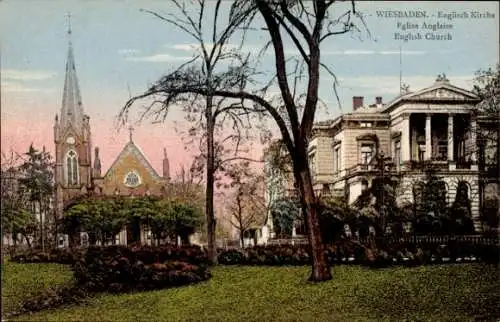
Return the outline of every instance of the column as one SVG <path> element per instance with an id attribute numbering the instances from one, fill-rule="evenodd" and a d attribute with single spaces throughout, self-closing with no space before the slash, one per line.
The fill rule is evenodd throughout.
<path id="1" fill-rule="evenodd" d="M 448 157 L 448 161 L 454 161 L 454 139 L 453 135 L 454 135 L 453 131 L 454 123 L 454 118 L 453 114 L 450 114 L 448 117 L 448 147 L 447 151 Z"/>
<path id="2" fill-rule="evenodd" d="M 409 114 L 405 114 L 401 116 L 403 117 L 403 119 L 401 131 L 401 156 L 402 162 L 407 162 L 411 160 L 410 149 L 410 116 Z"/>
<path id="3" fill-rule="evenodd" d="M 476 117 L 475 115 L 471 115 L 470 124 L 470 129 L 471 133 L 470 137 L 471 141 L 470 143 L 471 149 L 471 170 L 476 170 L 478 169 L 477 160 L 477 151 L 478 147 L 477 136 L 477 124 Z"/>
<path id="4" fill-rule="evenodd" d="M 431 132 L 432 134 L 431 127 L 431 114 L 427 114 L 426 116 L 425 135 L 425 160 L 430 160 L 432 156 L 432 139 Z"/>
<path id="5" fill-rule="evenodd" d="M 417 133 L 416 128 L 412 128 L 411 131 L 411 141 L 410 145 L 411 151 L 411 159 L 414 160 L 418 160 L 418 150 L 417 137 Z"/>

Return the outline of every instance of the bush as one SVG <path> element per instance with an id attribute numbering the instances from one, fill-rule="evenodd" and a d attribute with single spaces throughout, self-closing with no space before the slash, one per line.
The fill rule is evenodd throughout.
<path id="1" fill-rule="evenodd" d="M 476 244 L 470 242 L 451 240 L 444 245 L 434 242 L 422 242 L 414 243 L 395 240 L 387 240 L 376 243 L 372 242 L 370 246 L 366 246 L 360 243 L 350 240 L 342 240 L 332 245 L 325 245 L 324 252 L 328 264 L 359 264 L 375 268 L 380 268 L 395 265 L 413 266 L 418 265 L 446 263 L 456 263 L 472 261 L 481 261 L 487 263 L 496 264 L 499 260 L 499 249 L 498 245 Z M 310 246 L 286 245 L 272 246 L 257 246 L 240 250 L 230 250 L 219 252 L 218 262 L 223 265 L 311 265 Z"/>
<path id="2" fill-rule="evenodd" d="M 223 265 L 268 265 L 272 266 L 291 265 L 301 266 L 302 265 L 311 265 L 312 261 L 310 249 L 309 245 L 269 245 L 267 246 L 256 246 L 241 250 L 232 250 L 222 251 L 218 257 L 218 262 Z M 343 258 L 346 262 L 350 257 L 359 263 L 363 260 L 364 248 L 362 245 L 351 241 L 346 241 L 333 245 L 329 245 L 325 246 L 325 255 L 329 264 L 337 263 L 341 263 Z"/>
<path id="3" fill-rule="evenodd" d="M 76 287 L 72 285 L 59 288 L 50 288 L 43 292 L 39 295 L 24 300 L 22 304 L 22 308 L 24 312 L 35 312 L 47 309 L 56 308 L 65 305 L 73 304 L 78 303 L 88 296 L 88 293 L 86 289 L 81 287 Z"/>
<path id="4" fill-rule="evenodd" d="M 244 254 L 241 251 L 237 250 L 229 250 L 227 251 L 221 251 L 218 257 L 218 263 L 224 265 L 232 265 L 241 264 L 244 258 Z"/>
<path id="5" fill-rule="evenodd" d="M 85 249 L 75 249 L 57 248 L 48 250 L 48 252 L 44 252 L 39 249 L 32 249 L 18 250 L 14 252 L 10 259 L 12 262 L 23 263 L 55 263 L 68 265 L 72 265 L 77 260 L 85 253 Z"/>
<path id="6" fill-rule="evenodd" d="M 110 247 L 90 247 L 85 256 L 75 263 L 73 269 L 75 278 L 78 284 L 84 286 L 92 291 L 127 292 L 125 291 L 157 289 L 188 284 L 208 280 L 211 276 L 207 267 L 208 259 L 206 254 L 200 247 L 179 247 L 167 246 L 151 247 L 147 246 L 141 247 L 110 246 Z"/>

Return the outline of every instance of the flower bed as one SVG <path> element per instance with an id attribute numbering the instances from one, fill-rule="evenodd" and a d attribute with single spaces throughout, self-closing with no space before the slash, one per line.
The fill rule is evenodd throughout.
<path id="1" fill-rule="evenodd" d="M 75 279 L 79 285 L 83 285 L 92 291 L 101 291 L 120 292 L 136 290 L 156 289 L 189 284 L 209 279 L 210 275 L 207 264 L 208 260 L 205 252 L 198 247 L 138 247 L 111 246 L 113 247 L 95 247 L 89 248 L 84 257 L 75 263 L 73 268 Z"/>
<path id="2" fill-rule="evenodd" d="M 71 285 L 48 289 L 38 296 L 26 298 L 22 304 L 22 312 L 33 312 L 79 302 L 95 292 L 109 292 L 114 293 L 167 288 L 185 285 L 207 280 L 211 277 L 208 267 L 208 258 L 206 252 L 198 246 L 177 247 L 173 246 L 130 246 L 106 246 L 104 247 L 91 247 L 87 249 L 57 249 L 44 253 L 39 250 L 28 250 L 19 252 L 12 257 L 12 261 L 23 263 L 33 263 L 50 262 L 71 265 L 75 282 Z"/>

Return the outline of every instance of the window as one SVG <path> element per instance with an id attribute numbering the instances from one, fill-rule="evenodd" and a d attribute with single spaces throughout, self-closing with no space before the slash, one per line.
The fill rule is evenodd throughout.
<path id="1" fill-rule="evenodd" d="M 394 161 L 397 167 L 398 166 L 401 164 L 401 141 L 399 140 L 394 142 Z"/>
<path id="2" fill-rule="evenodd" d="M 78 159 L 77 155 L 75 151 L 72 150 L 67 153 L 66 162 L 66 183 L 69 185 L 78 185 L 79 181 L 78 166 Z"/>
<path id="3" fill-rule="evenodd" d="M 361 122 L 360 125 L 362 127 L 372 127 L 372 122 Z"/>
<path id="4" fill-rule="evenodd" d="M 418 161 L 424 161 L 425 159 L 425 146 L 424 144 L 420 144 L 418 148 Z"/>
<path id="5" fill-rule="evenodd" d="M 309 157 L 309 164 L 312 177 L 313 176 L 315 175 L 316 171 L 315 158 L 315 154 L 311 154 Z"/>
<path id="6" fill-rule="evenodd" d="M 126 186 L 131 187 L 136 187 L 140 185 L 141 183 L 140 177 L 139 176 L 136 172 L 132 171 L 133 172 L 130 172 L 126 175 L 125 180 L 124 182 Z"/>
<path id="7" fill-rule="evenodd" d="M 448 142 L 444 140 L 440 140 L 438 144 L 438 152 L 437 159 L 440 160 L 444 161 L 447 160 L 448 154 Z"/>
<path id="8" fill-rule="evenodd" d="M 370 163 L 372 159 L 374 153 L 373 144 L 362 144 L 360 154 L 361 152 L 360 158 L 361 156 L 361 164 L 362 164 L 366 165 Z"/>
<path id="9" fill-rule="evenodd" d="M 338 147 L 334 148 L 334 171 L 337 172 L 341 170 L 341 163 L 340 152 L 341 154 L 340 146 L 336 146 Z"/>
<path id="10" fill-rule="evenodd" d="M 457 145 L 457 158 L 459 162 L 464 162 L 465 160 L 465 140 L 460 140 Z"/>

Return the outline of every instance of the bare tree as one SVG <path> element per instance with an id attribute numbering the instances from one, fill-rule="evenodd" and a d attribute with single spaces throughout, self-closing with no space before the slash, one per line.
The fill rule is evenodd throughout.
<path id="1" fill-rule="evenodd" d="M 214 211 L 214 176 L 223 163 L 233 161 L 240 150 L 240 144 L 246 134 L 241 132 L 250 127 L 250 112 L 257 109 L 244 107 L 241 99 L 229 101 L 225 98 L 210 94 L 215 89 L 227 89 L 244 88 L 246 84 L 245 76 L 249 71 L 249 56 L 241 55 L 241 43 L 232 49 L 229 40 L 238 29 L 247 26 L 252 16 L 252 11 L 239 11 L 237 2 L 231 5 L 228 22 L 222 22 L 221 8 L 222 0 L 216 1 L 214 11 L 209 10 L 214 4 L 210 1 L 210 6 L 206 6 L 206 1 L 201 0 L 196 2 L 196 12 L 191 14 L 183 1 L 170 0 L 179 12 L 164 14 L 148 10 L 142 10 L 181 30 L 194 40 L 196 53 L 193 58 L 162 78 L 143 94 L 130 99 L 120 113 L 121 119 L 126 120 L 130 108 L 136 100 L 152 97 L 154 101 L 146 109 L 142 116 L 152 116 L 156 121 L 165 119 L 169 108 L 174 105 L 181 105 L 192 125 L 188 131 L 189 136 L 198 137 L 201 153 L 198 157 L 198 165 L 204 164 L 206 172 L 206 203 L 205 207 L 207 224 L 208 254 L 211 261 L 215 263 L 217 259 L 215 243 L 215 231 L 216 223 Z M 192 92 L 188 90 L 194 77 L 207 91 L 203 93 Z M 232 128 L 232 133 L 219 141 L 215 141 L 216 133 L 225 128 Z M 235 157 L 224 160 L 221 158 L 229 152 L 225 148 L 227 142 L 233 143 Z M 224 64 L 235 65 L 224 72 L 218 72 L 217 67 Z M 207 16 L 211 21 L 207 22 Z"/>
<path id="2" fill-rule="evenodd" d="M 262 225 L 268 210 L 264 196 L 264 177 L 253 172 L 248 161 L 244 161 L 237 164 L 230 165 L 226 173 L 230 180 L 226 187 L 233 190 L 229 197 L 228 210 L 231 216 L 230 223 L 234 228 L 238 230 L 241 245 L 244 246 L 244 235 L 249 229 Z"/>
<path id="3" fill-rule="evenodd" d="M 353 22 L 353 18 L 363 18 L 356 11 L 353 1 L 340 15 L 333 16 L 333 7 L 343 6 L 334 1 L 318 0 L 309 2 L 301 1 L 238 0 L 231 3 L 229 14 L 229 23 L 225 24 L 226 30 L 248 29 L 254 17 L 259 16 L 263 20 L 256 20 L 256 25 L 265 25 L 265 31 L 270 41 L 264 46 L 264 50 L 270 46 L 274 49 L 275 67 L 272 79 L 263 88 L 252 89 L 255 72 L 250 66 L 248 57 L 233 61 L 239 65 L 230 66 L 227 70 L 216 75 L 212 71 L 210 62 L 201 70 L 183 65 L 175 72 L 163 78 L 149 89 L 145 94 L 128 101 L 126 110 L 136 99 L 156 95 L 166 95 L 161 105 L 168 106 L 181 97 L 202 95 L 207 98 L 206 111 L 207 119 L 213 122 L 215 118 L 209 116 L 213 106 L 213 99 L 217 97 L 237 100 L 243 113 L 263 109 L 273 118 L 281 133 L 283 142 L 287 149 L 292 160 L 294 178 L 301 198 L 301 203 L 306 216 L 313 261 L 310 281 L 324 281 L 332 278 L 324 256 L 317 215 L 318 204 L 314 193 L 308 161 L 307 149 L 317 107 L 320 102 L 318 95 L 320 76 L 320 70 L 326 71 L 333 79 L 333 84 L 336 84 L 336 77 L 328 66 L 321 62 L 321 44 L 330 37 L 357 30 Z M 299 55 L 294 68 L 290 70 L 285 50 L 286 39 L 289 39 Z M 274 102 L 266 97 L 268 90 L 276 80 L 281 98 L 279 102 Z M 219 45 L 212 46 L 212 54 L 204 57 L 213 57 L 215 48 L 221 53 L 223 47 L 219 41 Z M 207 173 L 213 173 L 213 165 L 210 160 L 207 164 Z M 212 143 L 209 142 L 208 159 L 213 155 Z M 212 115 L 216 116 L 227 111 L 223 107 Z M 209 217 L 209 232 L 214 226 L 213 218 Z M 196 21 L 188 21 L 188 25 L 196 27 Z M 213 181 L 207 180 L 207 189 Z M 253 107 L 249 109 L 247 102 L 251 102 Z M 213 21 L 216 27 L 218 15 Z M 229 38 L 225 36 L 220 38 L 225 41 Z M 207 215 L 212 211 L 207 206 Z M 212 197 L 207 194 L 207 201 Z"/>

